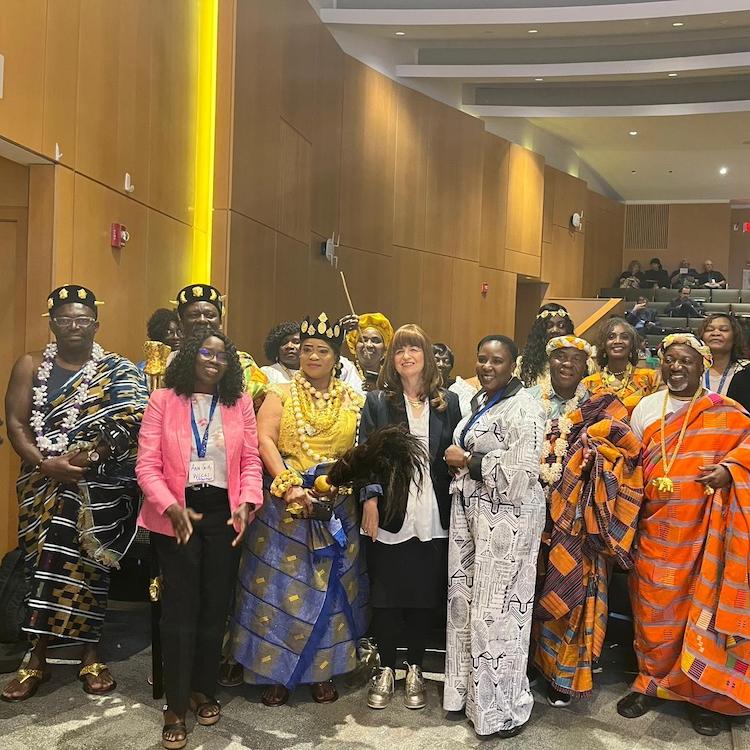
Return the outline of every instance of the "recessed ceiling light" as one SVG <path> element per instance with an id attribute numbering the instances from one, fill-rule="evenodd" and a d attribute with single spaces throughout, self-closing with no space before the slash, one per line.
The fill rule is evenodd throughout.
<path id="1" fill-rule="evenodd" d="M 402 31 L 396 31 L 395 34 L 397 36 L 405 36 L 406 34 L 406 32 Z"/>
<path id="2" fill-rule="evenodd" d="M 678 76 L 678 73 L 674 72 L 670 73 L 669 72 L 668 77 L 669 77 L 673 78 Z"/>
<path id="3" fill-rule="evenodd" d="M 631 130 L 630 132 L 629 130 L 629 135 L 632 136 L 636 136 L 638 135 L 638 131 L 636 130 Z"/>
<path id="4" fill-rule="evenodd" d="M 680 21 L 676 22 L 673 22 L 672 25 L 673 27 L 678 28 L 682 27 L 685 25 L 684 22 L 678 22 Z"/>
<path id="5" fill-rule="evenodd" d="M 536 77 L 534 80 L 538 82 L 544 81 L 544 78 L 542 77 Z"/>
<path id="6" fill-rule="evenodd" d="M 727 174 L 729 170 L 728 169 L 727 167 L 723 166 L 719 169 L 719 174 L 722 175 L 722 176 Z"/>
<path id="7" fill-rule="evenodd" d="M 539 30 L 537 29 L 529 29 L 528 32 L 530 34 L 534 34 L 539 33 Z"/>

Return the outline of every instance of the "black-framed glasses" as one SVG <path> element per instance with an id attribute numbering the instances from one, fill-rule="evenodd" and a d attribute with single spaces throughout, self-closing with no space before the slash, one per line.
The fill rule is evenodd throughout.
<path id="1" fill-rule="evenodd" d="M 225 352 L 216 352 L 204 347 L 198 348 L 198 356 L 205 361 L 212 361 L 214 360 L 219 364 L 225 365 L 229 363 L 229 355 Z"/>
<path id="2" fill-rule="evenodd" d="M 79 328 L 84 329 L 88 329 L 96 322 L 95 318 L 87 316 L 72 317 L 66 316 L 53 317 L 54 323 L 61 328 L 72 328 L 74 325 Z"/>

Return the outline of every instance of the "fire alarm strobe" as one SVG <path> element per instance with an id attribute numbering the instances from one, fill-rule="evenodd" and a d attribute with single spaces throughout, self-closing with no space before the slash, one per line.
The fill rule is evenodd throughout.
<path id="1" fill-rule="evenodd" d="M 129 240 L 129 233 L 125 225 L 118 223 L 111 223 L 111 247 L 118 249 L 124 247 Z"/>

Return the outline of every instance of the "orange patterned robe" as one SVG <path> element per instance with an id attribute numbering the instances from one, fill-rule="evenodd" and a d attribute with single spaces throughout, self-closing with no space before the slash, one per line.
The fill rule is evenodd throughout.
<path id="1" fill-rule="evenodd" d="M 727 715 L 750 714 L 750 417 L 733 401 L 715 393 L 707 393 L 695 403 L 681 451 L 669 474 L 675 485 L 671 494 L 659 493 L 653 484 L 647 484 L 640 524 L 635 569 L 630 579 L 635 628 L 635 644 L 640 671 L 632 690 L 664 699 L 684 701 Z M 661 420 L 657 420 L 644 429 L 644 476 L 647 482 L 664 474 L 660 446 Z M 721 462 L 732 473 L 733 485 L 706 497 L 703 486 L 694 480 L 701 475 L 698 467 Z M 667 418 L 665 432 L 667 455 L 671 457 L 687 411 L 686 407 Z"/>
<path id="2" fill-rule="evenodd" d="M 642 398 L 657 391 L 661 384 L 660 371 L 646 368 L 635 368 L 619 389 L 615 389 L 607 383 L 602 372 L 596 372 L 583 380 L 583 384 L 591 394 L 611 393 L 619 398 L 630 414 Z"/>

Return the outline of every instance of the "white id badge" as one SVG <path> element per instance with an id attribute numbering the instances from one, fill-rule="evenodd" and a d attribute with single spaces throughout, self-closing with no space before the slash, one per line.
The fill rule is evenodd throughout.
<path id="1" fill-rule="evenodd" d="M 189 484 L 210 484 L 214 479 L 214 461 L 211 459 L 202 459 L 198 460 L 190 461 L 189 468 Z"/>

